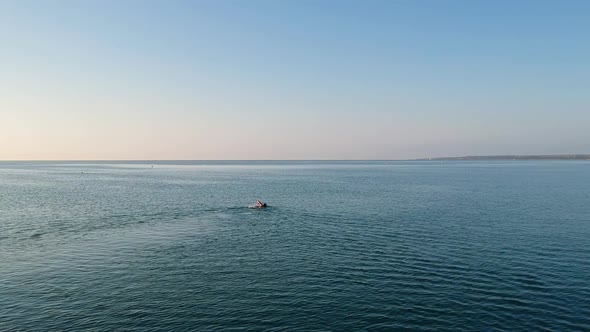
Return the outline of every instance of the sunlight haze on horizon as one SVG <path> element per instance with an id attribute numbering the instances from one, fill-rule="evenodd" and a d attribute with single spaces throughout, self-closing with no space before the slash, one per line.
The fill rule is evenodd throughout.
<path id="1" fill-rule="evenodd" d="M 201 159 L 399 159 L 466 155 L 590 153 L 590 1 L 94 1 L 5 1 L 0 1 L 0 160 Z"/>

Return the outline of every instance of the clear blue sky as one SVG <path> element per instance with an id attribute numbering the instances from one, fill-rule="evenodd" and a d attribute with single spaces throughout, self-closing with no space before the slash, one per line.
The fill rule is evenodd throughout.
<path id="1" fill-rule="evenodd" d="M 232 1 L 5 1 L 0 1 L 0 159 L 388 159 L 483 154 L 590 153 L 590 1 Z"/>

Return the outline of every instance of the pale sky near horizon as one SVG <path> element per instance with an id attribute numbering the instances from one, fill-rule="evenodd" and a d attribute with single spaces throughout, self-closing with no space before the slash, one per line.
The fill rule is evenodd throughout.
<path id="1" fill-rule="evenodd" d="M 590 153 L 590 1 L 307 1 L 50 1 L 0 0 L 0 160 L 147 159 L 394 159 L 470 155 Z"/>

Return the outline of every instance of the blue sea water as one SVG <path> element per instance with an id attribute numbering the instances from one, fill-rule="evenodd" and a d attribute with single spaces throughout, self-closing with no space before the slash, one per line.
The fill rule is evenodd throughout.
<path id="1" fill-rule="evenodd" d="M 538 331 L 590 330 L 590 163 L 582 161 L 406 162 L 0 162 L 0 330 L 5 331 L 163 331 L 188 330 L 351 331 L 429 330 Z M 247 209 L 258 198 L 270 204 L 268 209 Z"/>

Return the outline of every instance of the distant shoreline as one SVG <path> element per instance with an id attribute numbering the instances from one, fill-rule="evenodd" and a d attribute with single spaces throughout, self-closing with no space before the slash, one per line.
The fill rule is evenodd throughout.
<path id="1" fill-rule="evenodd" d="M 469 160 L 590 160 L 590 154 L 561 154 L 557 155 L 499 155 L 477 156 L 444 157 L 414 159 L 420 161 L 432 160 L 437 161 Z"/>

